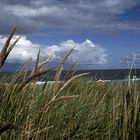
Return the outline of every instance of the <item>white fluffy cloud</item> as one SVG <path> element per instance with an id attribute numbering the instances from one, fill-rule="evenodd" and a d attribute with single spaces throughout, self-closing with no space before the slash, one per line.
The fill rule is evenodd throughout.
<path id="1" fill-rule="evenodd" d="M 27 39 L 25 35 L 24 37 L 21 38 L 17 44 L 17 45 L 12 51 L 8 57 L 7 60 L 9 62 L 16 62 L 21 63 L 27 61 L 28 59 L 32 59 L 34 62 L 36 59 L 36 57 L 39 47 L 41 51 L 41 56 L 40 54 L 41 59 L 45 59 L 49 56 L 51 56 L 53 57 L 53 61 L 58 61 L 64 54 L 70 50 L 70 49 L 75 48 L 74 52 L 71 55 L 68 60 L 69 62 L 74 63 L 85 65 L 104 64 L 108 63 L 107 62 L 107 55 L 106 50 L 98 45 L 95 45 L 92 41 L 88 40 L 87 40 L 82 43 L 77 43 L 72 40 L 68 40 L 56 45 L 46 46 L 48 45 L 41 46 L 43 45 L 36 44 Z M 0 46 L 2 47 L 4 43 L 6 40 L 6 38 L 2 36 L 0 36 Z M 16 39 L 19 36 L 15 36 Z M 12 42 L 14 40 L 13 38 Z"/>
<path id="2" fill-rule="evenodd" d="M 107 63 L 107 55 L 105 49 L 103 49 L 103 48 L 99 46 L 94 44 L 92 41 L 88 40 L 84 41 L 86 42 L 80 43 L 76 43 L 72 40 L 68 40 L 58 45 L 49 46 L 45 48 L 46 52 L 48 52 L 52 55 L 53 55 L 55 59 L 57 59 L 61 58 L 61 56 L 65 54 L 69 49 L 74 48 L 75 48 L 74 52 L 72 54 L 69 59 L 69 61 L 78 63 L 79 64 L 84 64 L 88 65 L 93 64 L 103 64 Z"/>
<path id="3" fill-rule="evenodd" d="M 21 38 L 14 49 L 11 52 L 7 59 L 8 62 L 17 62 L 21 63 L 26 61 L 32 58 L 33 62 L 36 59 L 37 51 L 40 46 L 36 44 L 34 44 L 29 40 L 27 40 L 26 36 L 25 36 Z M 0 36 L 0 47 L 2 47 L 6 40 L 6 37 L 2 36 Z M 14 38 L 18 38 L 20 36 L 16 36 L 12 39 L 11 43 L 16 39 Z"/>

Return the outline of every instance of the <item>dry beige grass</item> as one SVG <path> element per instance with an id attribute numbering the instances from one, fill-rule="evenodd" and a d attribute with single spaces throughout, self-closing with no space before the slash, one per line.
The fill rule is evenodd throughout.
<path id="1" fill-rule="evenodd" d="M 18 41 L 20 38 L 21 37 L 18 38 L 10 45 L 11 40 L 16 30 L 16 28 L 14 28 L 11 32 L 7 40 L 0 53 L 0 69 L 2 67 L 9 54 L 15 46 Z"/>

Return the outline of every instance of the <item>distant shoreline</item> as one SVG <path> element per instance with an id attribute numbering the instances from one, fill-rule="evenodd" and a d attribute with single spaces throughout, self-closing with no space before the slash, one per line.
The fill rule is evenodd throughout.
<path id="1" fill-rule="evenodd" d="M 77 75 L 75 74 L 85 73 L 89 72 L 90 73 L 88 77 L 88 79 L 93 79 L 93 80 L 97 78 L 99 79 L 106 80 L 122 80 L 127 79 L 128 74 L 130 70 L 128 69 L 100 69 L 98 70 L 74 70 L 76 71 L 63 70 L 63 71 L 60 78 L 61 81 L 67 77 L 65 76 L 69 74 L 73 75 L 71 74 Z M 131 79 L 134 77 L 132 76 L 136 76 L 136 78 L 140 78 L 140 69 L 132 69 L 131 75 Z M 16 72 L 10 71 L 2 71 L 4 72 L 0 72 L 1 76 L 0 77 L 1 78 L 4 76 L 8 76 L 13 75 L 11 74 Z M 53 81 L 54 77 L 56 71 L 51 71 L 49 74 L 49 81 Z M 42 80 L 40 81 L 45 81 L 42 79 L 44 79 L 43 75 L 40 79 L 39 77 L 39 81 Z"/>

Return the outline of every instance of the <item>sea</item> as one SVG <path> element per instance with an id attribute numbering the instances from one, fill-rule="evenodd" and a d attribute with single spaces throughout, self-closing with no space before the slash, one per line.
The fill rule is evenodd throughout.
<path id="1" fill-rule="evenodd" d="M 120 80 L 127 79 L 128 75 L 129 73 L 130 75 L 130 69 L 101 69 L 97 70 L 70 70 L 72 71 L 68 70 L 64 70 L 61 75 L 60 80 L 68 79 L 69 78 L 74 75 L 84 73 L 89 73 L 89 75 L 85 77 L 85 79 L 96 80 L 94 79 L 110 80 Z M 38 78 L 38 81 L 43 81 L 47 78 L 49 79 L 47 80 L 53 81 L 56 71 L 51 71 L 49 74 L 42 76 Z M 132 69 L 131 74 L 131 78 L 140 78 L 140 69 Z M 11 77 L 14 72 L 15 74 L 15 72 L 11 71 L 6 72 L 6 71 L 4 72 L 0 72 L 0 79 L 2 79 L 4 77 Z M 29 71 L 28 74 L 30 73 Z M 17 73 L 18 73 L 17 71 L 16 74 Z"/>

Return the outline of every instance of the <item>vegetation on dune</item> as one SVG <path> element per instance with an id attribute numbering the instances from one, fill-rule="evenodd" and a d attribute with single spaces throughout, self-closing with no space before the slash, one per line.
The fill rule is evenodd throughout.
<path id="1" fill-rule="evenodd" d="M 97 84 L 92 81 L 85 81 L 81 79 L 81 76 L 87 75 L 87 73 L 73 76 L 67 80 L 60 84 L 59 80 L 63 67 L 63 65 L 68 56 L 72 53 L 73 49 L 72 49 L 63 58 L 58 66 L 56 74 L 54 79 L 55 83 L 52 85 L 47 84 L 47 79 L 45 85 L 36 85 L 36 78 L 41 75 L 46 76 L 52 69 L 45 70 L 44 66 L 52 59 L 48 58 L 46 61 L 39 63 L 39 57 L 40 49 L 39 51 L 35 65 L 31 73 L 27 75 L 28 65 L 27 65 L 19 72 L 15 74 L 12 79 L 8 84 L 4 84 L 4 83 L 1 79 L 0 84 L 0 139 L 3 140 L 59 140 L 68 140 L 72 139 L 79 140 L 83 139 L 96 140 L 140 140 L 140 83 L 131 83 L 128 87 L 128 83 L 107 83 Z M 6 51 L 10 45 L 10 41 L 14 33 L 12 32 L 10 35 L 6 44 L 2 50 L 0 57 L 1 57 L 0 61 L 1 67 L 2 67 L 7 57 Z M 33 81 L 33 85 L 28 84 Z M 14 47 L 16 43 L 15 43 L 10 50 Z"/>

